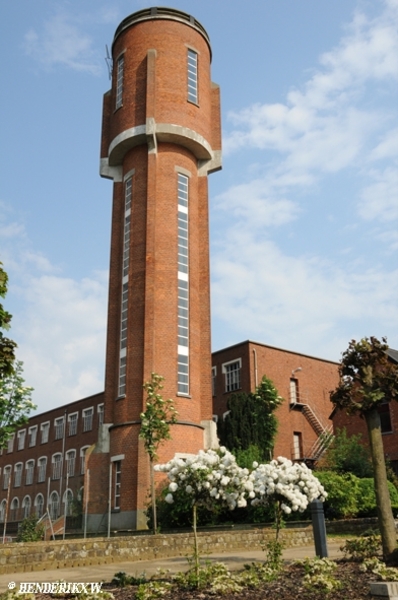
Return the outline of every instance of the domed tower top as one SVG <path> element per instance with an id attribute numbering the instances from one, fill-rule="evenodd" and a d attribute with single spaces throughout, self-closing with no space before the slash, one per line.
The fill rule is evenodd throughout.
<path id="1" fill-rule="evenodd" d="M 207 173 L 221 168 L 221 142 L 219 110 L 219 87 L 212 83 L 210 74 L 211 50 L 209 37 L 205 29 L 195 18 L 184 12 L 175 9 L 154 7 L 136 12 L 124 19 L 117 28 L 112 45 L 113 70 L 112 88 L 105 96 L 101 158 L 101 175 L 114 178 L 109 168 L 120 166 L 128 150 L 137 145 L 144 144 L 156 147 L 159 142 L 175 143 L 186 148 L 193 153 L 197 160 L 206 162 Z"/>

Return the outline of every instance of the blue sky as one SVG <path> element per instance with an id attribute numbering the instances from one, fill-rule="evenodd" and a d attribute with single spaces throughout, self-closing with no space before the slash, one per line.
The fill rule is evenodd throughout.
<path id="1" fill-rule="evenodd" d="M 223 170 L 210 176 L 212 305 L 212 337 L 214 350 L 248 339 L 337 361 L 350 340 L 370 335 L 387 336 L 390 346 L 398 348 L 397 274 L 398 221 L 398 0 L 247 0 L 174 0 L 171 5 L 194 15 L 209 32 L 213 51 L 212 79 L 221 86 L 223 135 Z M 24 361 L 25 380 L 35 388 L 34 400 L 42 410 L 103 390 L 111 199 L 111 183 L 98 177 L 102 95 L 110 87 L 104 55 L 119 22 L 130 13 L 158 3 L 135 0 L 85 0 L 80 2 L 55 0 L 17 0 L 1 3 L 2 84 L 0 88 L 0 257 L 11 279 L 5 307 L 14 315 L 11 335 L 19 345 L 18 357 Z"/>

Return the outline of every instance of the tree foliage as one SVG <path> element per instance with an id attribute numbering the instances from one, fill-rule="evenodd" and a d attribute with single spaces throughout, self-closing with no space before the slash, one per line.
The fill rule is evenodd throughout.
<path id="1" fill-rule="evenodd" d="M 337 430 L 336 434 L 326 452 L 317 466 L 317 469 L 330 470 L 340 474 L 351 473 L 360 478 L 373 476 L 373 469 L 369 450 L 360 441 L 362 437 L 361 434 L 348 436 L 345 427 L 341 430 Z"/>
<path id="2" fill-rule="evenodd" d="M 28 419 L 27 414 L 36 407 L 31 400 L 32 388 L 24 385 L 25 383 L 22 374 L 22 362 L 16 361 L 13 372 L 0 380 L 0 448 L 6 447 L 10 435 L 19 427 L 26 423 Z"/>
<path id="3" fill-rule="evenodd" d="M 150 463 L 151 498 L 153 521 L 153 530 L 155 534 L 157 529 L 156 498 L 153 468 L 154 462 L 158 457 L 158 448 L 166 440 L 171 439 L 170 430 L 170 425 L 176 423 L 178 414 L 171 399 L 165 400 L 159 392 L 163 389 L 162 381 L 165 379 L 152 371 L 150 381 L 144 383 L 143 387 L 147 394 L 145 411 L 140 414 L 141 422 L 141 426 L 139 436 L 143 441 L 145 450 L 148 455 Z"/>
<path id="4" fill-rule="evenodd" d="M 271 380 L 264 376 L 254 393 L 235 393 L 230 396 L 227 406 L 229 412 L 223 422 L 219 423 L 219 434 L 221 443 L 231 451 L 239 455 L 244 451 L 249 451 L 250 456 L 254 452 L 253 447 L 257 447 L 260 453 L 254 458 L 259 462 L 269 460 L 272 456 L 275 438 L 277 431 L 277 421 L 274 412 L 283 400 L 279 395 Z"/>
<path id="5" fill-rule="evenodd" d="M 10 327 L 11 317 L 10 313 L 5 310 L 1 302 L 0 303 L 0 379 L 10 375 L 13 373 L 13 367 L 15 359 L 15 353 L 16 343 L 5 336 L 2 330 L 8 330 Z M 0 261 L 0 298 L 4 298 L 7 292 L 7 286 L 8 278 L 7 274 L 2 267 L 2 263 Z"/>
<path id="6" fill-rule="evenodd" d="M 386 337 L 379 341 L 376 337 L 364 338 L 358 342 L 351 340 L 348 348 L 343 354 L 339 367 L 340 381 L 335 391 L 331 392 L 331 400 L 338 408 L 343 409 L 350 415 L 357 413 L 366 420 L 374 474 L 374 480 L 379 527 L 381 533 L 384 557 L 386 561 L 390 560 L 396 547 L 396 539 L 395 526 L 388 487 L 380 418 L 378 407 L 381 403 L 398 400 L 398 365 L 390 359 L 387 353 L 388 347 Z"/>
<path id="7" fill-rule="evenodd" d="M 158 456 L 158 448 L 166 440 L 171 439 L 170 430 L 170 425 L 177 421 L 177 412 L 171 399 L 163 400 L 162 396 L 158 392 L 163 389 L 162 381 L 165 379 L 156 373 L 151 373 L 151 381 L 144 383 L 143 387 L 147 394 L 146 410 L 140 414 L 141 422 L 141 427 L 139 436 L 144 442 L 144 446 L 151 462 L 155 461 Z"/>

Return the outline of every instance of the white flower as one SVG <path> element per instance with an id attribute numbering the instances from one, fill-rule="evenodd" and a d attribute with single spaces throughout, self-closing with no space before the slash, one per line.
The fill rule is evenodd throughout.
<path id="1" fill-rule="evenodd" d="M 171 483 L 170 483 L 168 488 L 170 491 L 171 492 L 175 492 L 178 488 L 178 487 L 177 483 L 173 482 Z"/>
<path id="2" fill-rule="evenodd" d="M 173 495 L 170 493 L 166 495 L 165 500 L 167 503 L 172 504 L 174 501 Z"/>

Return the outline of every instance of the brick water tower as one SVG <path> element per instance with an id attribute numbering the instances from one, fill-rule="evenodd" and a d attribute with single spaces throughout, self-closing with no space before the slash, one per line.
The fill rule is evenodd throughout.
<path id="1" fill-rule="evenodd" d="M 210 80 L 211 47 L 207 32 L 195 18 L 181 11 L 167 8 L 150 8 L 136 12 L 123 20 L 116 30 L 112 46 L 112 88 L 104 95 L 100 175 L 113 180 L 113 202 L 105 386 L 105 419 L 99 440 L 86 465 L 97 475 L 89 483 L 89 527 L 96 530 L 145 527 L 143 511 L 148 502 L 149 477 L 148 460 L 138 436 L 145 399 L 142 387 L 154 371 L 165 378 L 163 396 L 172 399 L 178 411 L 178 423 L 172 426 L 172 440 L 161 448 L 160 461 L 168 460 L 176 453 L 194 453 L 212 443 L 212 416 L 209 263 L 208 174 L 221 168 L 220 88 Z"/>

